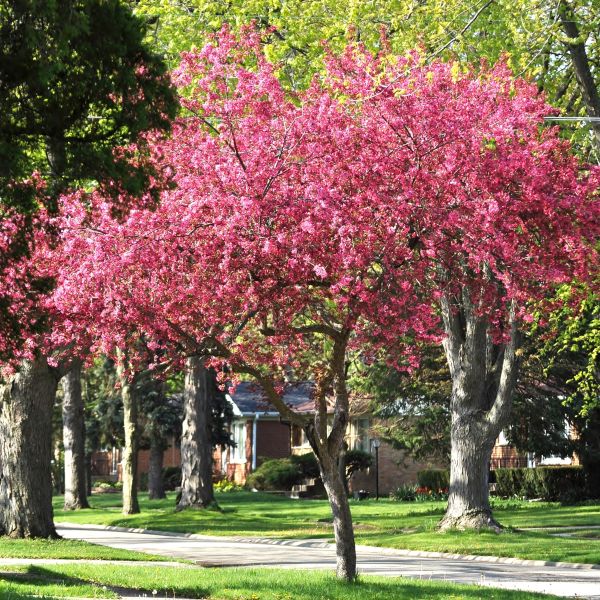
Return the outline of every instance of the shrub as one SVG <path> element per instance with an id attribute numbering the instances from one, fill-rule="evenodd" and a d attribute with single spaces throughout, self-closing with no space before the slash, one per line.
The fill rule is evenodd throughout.
<path id="1" fill-rule="evenodd" d="M 521 497 L 525 495 L 523 489 L 524 469 L 514 468 L 499 468 L 494 470 L 496 478 L 496 484 L 495 491 L 496 495 L 503 497 Z"/>
<path id="2" fill-rule="evenodd" d="M 214 492 L 228 493 L 242 491 L 244 488 L 240 485 L 233 481 L 231 481 L 226 479 L 222 479 L 214 483 Z"/>
<path id="3" fill-rule="evenodd" d="M 314 453 L 309 452 L 301 455 L 292 455 L 290 458 L 291 462 L 299 468 L 302 478 L 315 479 L 320 477 L 320 473 L 318 463 Z"/>
<path id="4" fill-rule="evenodd" d="M 416 485 L 405 484 L 400 486 L 395 490 L 390 493 L 390 499 L 395 501 L 406 502 L 416 501 Z"/>
<path id="5" fill-rule="evenodd" d="M 249 486 L 261 490 L 290 490 L 294 485 L 302 480 L 302 474 L 299 466 L 293 463 L 290 458 L 285 458 L 281 459 L 271 459 L 264 462 L 248 477 L 247 482 Z"/>
<path id="6" fill-rule="evenodd" d="M 147 491 L 148 489 L 148 473 L 141 473 L 140 477 L 139 478 L 139 484 L 138 489 L 141 491 Z"/>
<path id="7" fill-rule="evenodd" d="M 165 491 L 173 491 L 177 488 L 181 486 L 182 478 L 182 472 L 180 467 L 165 467 L 162 472 L 163 480 L 164 487 Z"/>
<path id="8" fill-rule="evenodd" d="M 555 467 L 549 466 L 545 467 L 513 469 L 496 469 L 496 494 L 503 497 L 522 497 L 530 499 L 539 499 L 551 501 L 571 502 L 586 499 L 586 482 L 583 468 L 576 466 L 565 466 Z"/>
<path id="9" fill-rule="evenodd" d="M 417 472 L 417 476 L 418 486 L 421 488 L 426 488 L 435 492 L 447 490 L 449 486 L 449 474 L 448 470 L 442 469 L 428 469 Z"/>
<path id="10" fill-rule="evenodd" d="M 368 469 L 373 464 L 373 458 L 371 454 L 362 450 L 355 449 L 353 450 L 348 450 L 345 454 L 345 464 L 346 476 L 348 479 L 356 472 Z"/>

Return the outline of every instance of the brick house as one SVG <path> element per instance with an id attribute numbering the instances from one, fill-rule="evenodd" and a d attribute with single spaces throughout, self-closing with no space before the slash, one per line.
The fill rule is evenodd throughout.
<path id="1" fill-rule="evenodd" d="M 310 452 L 311 448 L 302 429 L 283 420 L 268 402 L 254 383 L 240 382 L 228 398 L 233 410 L 233 419 L 230 427 L 235 446 L 222 450 L 218 447 L 214 453 L 214 474 L 217 479 L 225 478 L 243 485 L 249 473 L 256 469 L 265 459 L 286 457 L 295 454 Z M 382 441 L 378 451 L 379 481 L 379 493 L 385 496 L 401 485 L 416 483 L 417 472 L 427 468 L 440 468 L 435 464 L 415 461 Z M 364 402 L 353 400 L 351 404 L 351 419 L 347 431 L 346 442 L 349 448 L 374 453 L 372 442 L 376 438 L 377 422 L 369 413 Z M 120 467 L 121 449 L 115 449 L 94 453 L 92 474 L 97 478 L 120 479 Z M 295 410 L 301 412 L 313 412 L 315 403 L 311 400 L 311 383 L 300 383 L 289 387 L 284 396 L 284 401 Z M 350 482 L 350 491 L 365 490 L 374 493 L 376 488 L 376 470 L 374 466 L 365 472 L 355 473 Z M 181 457 L 178 446 L 174 444 L 164 452 L 164 467 L 180 466 Z M 149 450 L 139 450 L 138 455 L 138 476 L 148 472 Z"/>
<path id="2" fill-rule="evenodd" d="M 528 467 L 533 468 L 539 466 L 560 466 L 579 465 L 580 461 L 576 455 L 570 456 L 535 456 L 530 453 L 522 453 L 509 443 L 504 432 L 502 430 L 492 450 L 490 469 L 493 470 L 499 468 L 523 468 Z M 565 436 L 575 435 L 575 432 L 565 423 Z"/>
<path id="3" fill-rule="evenodd" d="M 247 475 L 267 458 L 282 458 L 290 455 L 310 452 L 311 448 L 303 430 L 284 421 L 265 399 L 255 384 L 242 381 L 230 398 L 234 408 L 234 420 L 232 424 L 232 432 L 236 447 L 219 454 L 222 475 L 241 484 L 245 482 Z M 386 495 L 402 484 L 415 483 L 417 472 L 426 468 L 435 468 L 434 464 L 414 461 L 388 444 L 381 443 L 378 453 L 380 495 Z M 369 414 L 364 401 L 351 401 L 351 417 L 346 436 L 347 447 L 374 453 L 372 442 L 375 437 L 377 421 Z M 311 400 L 311 383 L 302 383 L 287 389 L 283 400 L 297 412 L 313 412 L 315 403 Z M 354 474 L 350 483 L 351 491 L 364 489 L 374 494 L 376 470 L 373 466 L 367 471 Z"/>

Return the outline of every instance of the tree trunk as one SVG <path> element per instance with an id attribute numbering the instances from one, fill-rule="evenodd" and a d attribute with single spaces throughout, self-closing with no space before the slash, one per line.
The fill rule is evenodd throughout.
<path id="1" fill-rule="evenodd" d="M 182 475 L 182 483 L 181 498 L 177 509 L 217 507 L 213 489 L 213 451 L 210 433 L 211 409 L 211 396 L 213 392 L 213 387 L 209 371 L 205 366 L 204 361 L 201 357 L 196 356 L 187 359 L 186 363 L 184 393 L 184 410 L 181 445 Z"/>
<path id="2" fill-rule="evenodd" d="M 81 362 L 77 360 L 62 379 L 63 397 L 62 415 L 63 423 L 64 467 L 65 492 L 64 499 L 64 510 L 70 510 L 88 508 L 85 466 L 85 430 L 84 411 L 81 382 Z"/>
<path id="3" fill-rule="evenodd" d="M 353 526 L 345 477 L 345 462 L 344 439 L 349 421 L 349 398 L 346 383 L 346 350 L 349 333 L 345 332 L 335 336 L 330 365 L 331 369 L 317 384 L 313 394 L 317 408 L 314 421 L 305 427 L 305 432 L 318 461 L 321 476 L 329 501 L 332 513 L 336 547 L 336 573 L 338 578 L 351 582 L 356 579 L 356 553 Z M 334 415 L 329 427 L 329 420 L 327 396 L 331 384 L 335 395 Z"/>
<path id="4" fill-rule="evenodd" d="M 135 514 L 140 512 L 137 493 L 137 457 L 139 441 L 138 436 L 138 426 L 137 422 L 138 408 L 137 396 L 135 388 L 135 381 L 129 381 L 120 368 L 120 376 L 122 388 L 122 393 L 124 422 L 125 446 L 123 451 L 122 464 L 123 492 L 123 514 Z"/>
<path id="5" fill-rule="evenodd" d="M 565 0 L 561 0 L 559 4 L 559 14 L 563 31 L 569 39 L 566 43 L 580 91 L 589 117 L 600 117 L 600 94 L 592 73 L 585 43 L 581 38 L 573 9 Z M 600 123 L 592 122 L 591 126 L 594 133 L 596 150 L 600 152 Z"/>
<path id="6" fill-rule="evenodd" d="M 163 467 L 164 447 L 162 440 L 152 436 L 151 441 L 149 462 L 148 483 L 148 495 L 149 499 L 163 499 L 167 496 L 164 491 L 162 471 Z"/>
<path id="7" fill-rule="evenodd" d="M 326 491 L 332 512 L 336 549 L 336 577 L 352 582 L 356 577 L 356 556 L 355 543 L 352 519 L 345 483 L 340 471 L 339 460 L 333 457 L 321 455 L 319 463 L 322 480 Z"/>
<path id="8" fill-rule="evenodd" d="M 92 453 L 88 451 L 85 455 L 85 477 L 86 495 L 87 497 L 91 496 L 92 492 Z"/>
<path id="9" fill-rule="evenodd" d="M 45 538 L 58 538 L 53 521 L 51 465 L 52 449 L 52 415 L 58 382 L 57 375 L 42 356 L 34 360 L 23 362 L 18 371 L 0 390 L 0 533 L 16 538 L 40 537 Z"/>
<path id="10" fill-rule="evenodd" d="M 519 339 L 514 306 L 510 306 L 510 338 L 503 344 L 493 344 L 488 322 L 478 315 L 478 309 L 471 304 L 467 291 L 463 291 L 461 299 L 442 299 L 442 312 L 446 334 L 444 345 L 452 381 L 451 418 L 451 456 L 449 497 L 447 511 L 439 525 L 440 529 L 490 529 L 498 531 L 501 526 L 493 519 L 489 501 L 489 466 L 493 446 L 510 413 L 518 366 L 517 351 Z"/>
<path id="11" fill-rule="evenodd" d="M 451 441 L 450 490 L 448 506 L 444 517 L 439 528 L 478 529 L 490 528 L 499 531 L 500 525 L 493 519 L 489 499 L 489 467 L 491 454 L 497 435 L 486 432 L 476 414 L 452 415 Z"/>

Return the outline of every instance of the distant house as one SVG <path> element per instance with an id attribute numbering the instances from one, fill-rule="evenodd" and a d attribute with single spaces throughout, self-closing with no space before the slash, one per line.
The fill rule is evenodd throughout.
<path id="1" fill-rule="evenodd" d="M 240 382 L 228 397 L 234 415 L 230 427 L 235 446 L 224 449 L 217 448 L 214 453 L 214 473 L 216 479 L 224 478 L 244 485 L 249 474 L 266 459 L 281 458 L 312 451 L 303 429 L 284 420 L 265 398 L 258 386 L 250 382 Z M 382 442 L 378 450 L 379 484 L 380 494 L 386 495 L 401 485 L 416 483 L 417 471 L 440 466 L 427 462 L 417 462 L 405 456 L 404 452 Z M 365 402 L 353 401 L 351 405 L 351 418 L 347 430 L 346 441 L 348 448 L 374 453 L 373 443 L 377 421 L 369 412 Z M 121 450 L 116 448 L 105 452 L 94 453 L 92 474 L 97 478 L 120 479 L 120 466 Z M 312 383 L 299 383 L 288 388 L 283 399 L 295 411 L 309 413 L 314 412 L 314 402 L 311 398 Z M 365 490 L 374 494 L 376 487 L 376 470 L 375 465 L 366 471 L 354 474 L 350 483 L 351 491 Z M 165 451 L 164 466 L 179 466 L 181 459 L 178 446 L 174 444 Z M 149 450 L 140 450 L 138 454 L 138 475 L 148 472 Z"/>
<path id="2" fill-rule="evenodd" d="M 219 453 L 220 469 L 222 475 L 241 484 L 245 483 L 248 474 L 268 458 L 281 458 L 295 454 L 310 452 L 311 448 L 303 429 L 282 419 L 265 398 L 255 383 L 241 382 L 230 397 L 235 415 L 232 425 L 232 432 L 236 447 Z M 415 483 L 417 471 L 436 466 L 430 463 L 414 461 L 389 445 L 382 442 L 378 452 L 379 480 L 379 492 L 385 496 L 402 484 Z M 373 452 L 374 427 L 377 423 L 366 407 L 364 402 L 351 402 L 351 418 L 347 430 L 346 441 L 348 448 Z M 288 387 L 283 399 L 288 405 L 298 412 L 310 413 L 315 410 L 311 394 L 312 385 L 307 382 Z M 366 472 L 355 473 L 350 483 L 350 491 L 365 490 L 374 494 L 376 470 L 374 466 Z"/>
<path id="3" fill-rule="evenodd" d="M 523 453 L 509 443 L 504 431 L 502 431 L 497 439 L 492 451 L 490 466 L 491 471 L 498 468 L 534 468 L 538 466 L 563 466 L 576 465 L 580 464 L 577 456 L 536 456 L 531 453 Z M 568 424 L 565 424 L 565 436 L 568 437 L 575 434 L 571 430 Z"/>

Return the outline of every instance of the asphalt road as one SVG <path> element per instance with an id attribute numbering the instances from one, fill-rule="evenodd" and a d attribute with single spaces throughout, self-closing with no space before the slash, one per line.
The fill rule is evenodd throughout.
<path id="1" fill-rule="evenodd" d="M 229 566 L 258 566 L 301 569 L 335 569 L 335 552 L 332 544 L 319 540 L 278 540 L 259 538 L 243 538 L 174 534 L 141 533 L 92 525 L 61 524 L 57 525 L 58 533 L 66 538 L 79 539 L 103 545 L 193 561 L 202 566 L 212 567 Z M 359 573 L 386 576 L 398 576 L 472 584 L 501 588 L 549 593 L 562 596 L 600 600 L 600 568 L 581 568 L 528 563 L 518 564 L 488 560 L 463 558 L 414 556 L 416 553 L 371 547 L 359 546 L 357 552 Z"/>

